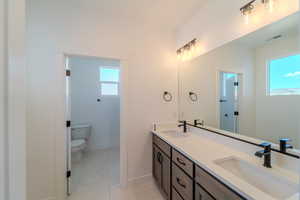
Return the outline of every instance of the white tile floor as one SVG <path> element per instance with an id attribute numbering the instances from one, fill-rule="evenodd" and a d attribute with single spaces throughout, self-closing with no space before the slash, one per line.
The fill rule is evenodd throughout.
<path id="1" fill-rule="evenodd" d="M 117 186 L 119 182 L 119 149 L 110 149 L 108 150 L 102 150 L 90 152 L 86 153 L 80 162 L 73 164 L 72 169 L 72 193 L 68 200 L 163 200 L 161 195 L 154 183 L 152 177 L 142 179 L 132 182 L 125 188 L 121 188 Z"/>
<path id="2" fill-rule="evenodd" d="M 157 187 L 154 183 L 154 181 L 152 177 L 145 177 L 147 178 L 140 179 L 136 181 L 130 183 L 127 188 L 113 187 L 112 188 L 111 196 L 111 200 L 164 200 L 163 196 L 162 196 Z"/>

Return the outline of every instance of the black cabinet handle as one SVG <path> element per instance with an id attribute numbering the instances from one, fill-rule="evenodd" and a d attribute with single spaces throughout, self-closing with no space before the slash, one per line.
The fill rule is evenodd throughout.
<path id="1" fill-rule="evenodd" d="M 184 161 L 177 157 L 177 161 L 182 165 L 185 166 L 186 164 Z"/>
<path id="2" fill-rule="evenodd" d="M 160 152 L 157 152 L 157 160 L 160 164 Z"/>
<path id="3" fill-rule="evenodd" d="M 178 178 L 176 178 L 177 183 L 181 186 L 181 187 L 186 188 L 186 185 L 180 182 L 182 181 Z"/>
<path id="4" fill-rule="evenodd" d="M 158 151 L 157 156 L 158 162 L 161 163 L 163 162 L 163 158 L 161 153 L 159 152 Z"/>

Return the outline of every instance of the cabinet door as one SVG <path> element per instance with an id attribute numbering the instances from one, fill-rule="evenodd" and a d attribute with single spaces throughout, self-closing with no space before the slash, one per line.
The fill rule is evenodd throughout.
<path id="1" fill-rule="evenodd" d="M 162 180 L 161 187 L 162 191 L 164 194 L 167 200 L 169 200 L 171 195 L 171 188 L 170 179 L 171 173 L 170 175 L 171 167 L 171 162 L 169 158 L 166 155 L 162 154 L 162 160 L 161 158 L 162 166 Z"/>
<path id="2" fill-rule="evenodd" d="M 157 149 L 159 148 L 154 147 L 153 150 L 153 174 L 154 178 L 156 181 L 159 187 L 161 187 L 162 179 L 162 166 L 160 162 L 161 158 L 161 152 Z"/>
<path id="3" fill-rule="evenodd" d="M 212 197 L 206 192 L 197 184 L 196 183 L 195 192 L 195 200 L 214 200 L 214 198 Z"/>
<path id="4" fill-rule="evenodd" d="M 177 192 L 173 187 L 172 194 L 172 200 L 184 200 Z"/>

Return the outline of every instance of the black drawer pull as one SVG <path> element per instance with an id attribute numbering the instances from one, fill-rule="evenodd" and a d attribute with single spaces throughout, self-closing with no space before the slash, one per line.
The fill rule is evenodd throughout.
<path id="1" fill-rule="evenodd" d="M 177 160 L 181 165 L 185 166 L 186 164 L 183 160 L 178 157 L 177 156 Z"/>
<path id="2" fill-rule="evenodd" d="M 180 182 L 182 181 L 178 178 L 176 178 L 177 183 L 181 186 L 181 187 L 186 188 L 186 185 Z"/>

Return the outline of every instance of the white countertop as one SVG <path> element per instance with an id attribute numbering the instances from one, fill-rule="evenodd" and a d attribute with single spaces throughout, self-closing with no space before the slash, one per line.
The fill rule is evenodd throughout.
<path id="1" fill-rule="evenodd" d="M 262 161 L 253 155 L 238 151 L 235 149 L 229 147 L 231 146 L 218 143 L 202 135 L 201 136 L 201 131 L 205 131 L 207 130 L 202 130 L 196 133 L 189 132 L 184 135 L 181 133 L 176 136 L 162 132 L 167 130 L 161 129 L 157 131 L 151 131 L 156 135 L 173 147 L 193 161 L 198 165 L 219 179 L 233 189 L 248 199 L 267 200 L 275 200 L 273 197 L 234 175 L 221 167 L 214 162 L 215 160 L 222 159 L 230 157 L 235 157 L 253 164 L 276 175 L 284 176 L 288 180 L 296 184 L 298 184 L 299 175 L 291 171 L 274 166 L 270 169 L 264 168 L 262 165 Z M 299 194 L 297 194 L 287 199 L 288 200 L 299 200 Z"/>

